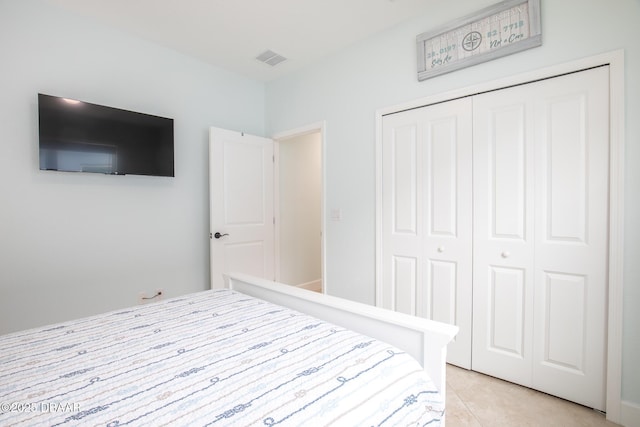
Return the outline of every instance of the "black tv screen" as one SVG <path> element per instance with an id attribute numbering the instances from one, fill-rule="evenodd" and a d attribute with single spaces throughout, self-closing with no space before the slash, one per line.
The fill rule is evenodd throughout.
<path id="1" fill-rule="evenodd" d="M 174 144 L 173 119 L 166 118 L 42 94 L 38 94 L 39 128 L 39 153 L 41 170 L 49 170 L 75 172 L 89 172 L 118 175 L 133 174 L 137 175 L 174 176 Z"/>

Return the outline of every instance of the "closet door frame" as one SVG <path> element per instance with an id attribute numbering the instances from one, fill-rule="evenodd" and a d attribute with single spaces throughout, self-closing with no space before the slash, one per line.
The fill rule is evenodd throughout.
<path id="1" fill-rule="evenodd" d="M 619 423 L 621 418 L 623 295 L 624 177 L 625 114 L 624 109 L 624 50 L 617 50 L 611 52 L 537 70 L 419 99 L 402 104 L 376 110 L 376 301 L 380 301 L 383 283 L 382 260 L 383 251 L 382 244 L 383 217 L 382 196 L 383 181 L 382 172 L 382 118 L 386 115 L 486 92 L 554 77 L 604 65 L 609 65 L 610 122 L 609 209 L 608 308 L 606 402 L 606 416 L 609 421 Z"/>

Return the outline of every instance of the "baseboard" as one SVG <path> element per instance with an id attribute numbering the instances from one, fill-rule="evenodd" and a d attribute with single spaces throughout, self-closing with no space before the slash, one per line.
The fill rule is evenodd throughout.
<path id="1" fill-rule="evenodd" d="M 622 401 L 621 406 L 621 414 L 620 424 L 625 427 L 640 427 L 640 405 L 630 402 Z"/>

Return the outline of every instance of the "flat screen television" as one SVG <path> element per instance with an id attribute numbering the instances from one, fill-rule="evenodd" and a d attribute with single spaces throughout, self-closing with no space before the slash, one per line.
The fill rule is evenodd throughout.
<path id="1" fill-rule="evenodd" d="M 73 172 L 88 172 L 118 175 L 136 174 L 134 175 L 174 176 L 174 142 L 173 119 L 124 110 L 50 95 L 38 94 L 39 130 L 39 149 L 40 169 Z"/>

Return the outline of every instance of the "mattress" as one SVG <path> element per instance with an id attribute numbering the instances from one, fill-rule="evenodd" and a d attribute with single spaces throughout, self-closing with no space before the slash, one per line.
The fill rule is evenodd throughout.
<path id="1" fill-rule="evenodd" d="M 444 413 L 444 402 L 430 379 L 413 358 L 392 346 L 298 312 L 229 290 L 207 291 L 165 301 L 15 333 L 0 337 L 0 425 L 143 425 L 281 426 L 410 426 L 439 425 Z"/>

